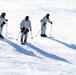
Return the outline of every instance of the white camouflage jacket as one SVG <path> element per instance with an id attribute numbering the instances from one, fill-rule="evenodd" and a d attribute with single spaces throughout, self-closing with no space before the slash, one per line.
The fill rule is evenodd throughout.
<path id="1" fill-rule="evenodd" d="M 31 24 L 30 20 L 26 21 L 24 18 L 21 22 L 20 27 L 21 28 L 25 27 L 27 29 L 31 29 Z"/>
<path id="2" fill-rule="evenodd" d="M 50 19 L 47 19 L 46 16 L 44 17 L 43 18 L 41 22 L 42 22 L 42 26 L 45 22 L 45 26 L 46 25 L 48 21 L 50 23 L 51 22 Z"/>
<path id="3" fill-rule="evenodd" d="M 1 26 L 1 25 L 4 21 L 6 24 L 6 19 L 1 16 L 0 17 L 0 28 Z"/>

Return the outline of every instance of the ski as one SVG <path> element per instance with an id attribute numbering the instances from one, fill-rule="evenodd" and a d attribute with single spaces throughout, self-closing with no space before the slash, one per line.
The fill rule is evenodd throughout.
<path id="1" fill-rule="evenodd" d="M 20 43 L 23 45 L 26 43 L 22 42 Z"/>
<path id="2" fill-rule="evenodd" d="M 48 36 L 46 37 L 42 37 L 45 38 L 55 38 L 53 36 L 49 36 L 51 37 Z"/>
<path id="3" fill-rule="evenodd" d="M 26 45 L 27 42 L 21 42 L 22 45 Z"/>
<path id="4" fill-rule="evenodd" d="M 12 37 L 5 37 L 3 38 L 10 39 L 15 39 Z"/>
<path id="5" fill-rule="evenodd" d="M 5 38 L 0 37 L 0 40 L 3 40 Z"/>
<path id="6" fill-rule="evenodd" d="M 52 35 L 51 37 L 47 37 L 50 38 L 54 38 Z"/>

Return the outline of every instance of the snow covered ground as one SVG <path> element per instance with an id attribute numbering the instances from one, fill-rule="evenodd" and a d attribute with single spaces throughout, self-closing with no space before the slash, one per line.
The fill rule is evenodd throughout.
<path id="1" fill-rule="evenodd" d="M 76 1 L 74 0 L 37 0 L 0 0 L 0 13 L 5 12 L 7 13 L 6 17 L 9 21 L 8 22 L 7 28 L 8 32 L 7 35 L 9 36 L 6 36 L 6 26 L 4 26 L 3 34 L 6 38 L 4 40 L 0 40 L 0 75 L 76 75 L 76 38 Z M 19 37 L 17 42 L 16 39 L 19 33 L 20 29 L 19 27 L 20 25 L 21 20 L 25 18 L 26 15 L 29 15 L 30 19 L 32 23 L 32 33 L 33 39 L 31 39 L 31 35 L 29 31 L 29 36 L 26 44 L 25 45 L 21 45 L 20 43 L 20 39 Z M 52 29 L 52 36 L 54 36 L 54 38 L 50 38 L 48 37 L 46 38 L 40 37 L 40 33 L 39 33 L 36 38 L 35 36 L 40 29 L 40 22 L 41 18 L 45 16 L 48 13 L 50 13 L 50 18 L 53 22 Z M 47 27 L 46 35 L 50 36 L 50 32 L 51 26 L 48 22 Z"/>

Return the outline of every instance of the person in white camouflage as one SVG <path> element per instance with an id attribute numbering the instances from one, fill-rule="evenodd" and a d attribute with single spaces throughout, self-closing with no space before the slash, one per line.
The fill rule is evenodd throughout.
<path id="1" fill-rule="evenodd" d="M 0 17 L 0 38 L 4 39 L 3 34 L 2 36 L 3 27 L 6 23 L 6 22 L 9 20 L 5 19 L 6 14 L 7 13 L 3 12 Z"/>
<path id="2" fill-rule="evenodd" d="M 47 15 L 42 18 L 44 19 L 41 19 L 41 37 L 47 37 L 46 33 L 45 35 L 46 31 L 46 26 L 47 22 L 51 23 L 52 25 L 52 20 L 51 22 L 49 18 L 50 14 L 45 14 Z"/>
<path id="3" fill-rule="evenodd" d="M 20 25 L 21 33 L 21 44 L 22 44 L 26 43 L 28 36 L 29 29 L 31 32 L 31 21 L 29 20 L 29 16 L 26 16 L 25 19 L 22 20 Z"/>

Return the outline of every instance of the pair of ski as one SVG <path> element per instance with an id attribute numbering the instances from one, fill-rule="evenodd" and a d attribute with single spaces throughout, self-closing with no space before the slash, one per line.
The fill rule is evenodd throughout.
<path id="1" fill-rule="evenodd" d="M 45 36 L 47 37 L 42 37 L 45 38 L 55 38 L 52 36 Z"/>
<path id="2" fill-rule="evenodd" d="M 22 45 L 25 45 L 27 43 L 25 42 L 21 42 Z M 55 38 L 53 37 L 43 37 L 46 38 Z"/>
<path id="3" fill-rule="evenodd" d="M 48 36 L 45 38 L 55 38 L 52 36 L 48 37 Z"/>
<path id="4" fill-rule="evenodd" d="M 21 42 L 22 45 L 25 45 L 27 43 L 25 42 Z"/>

